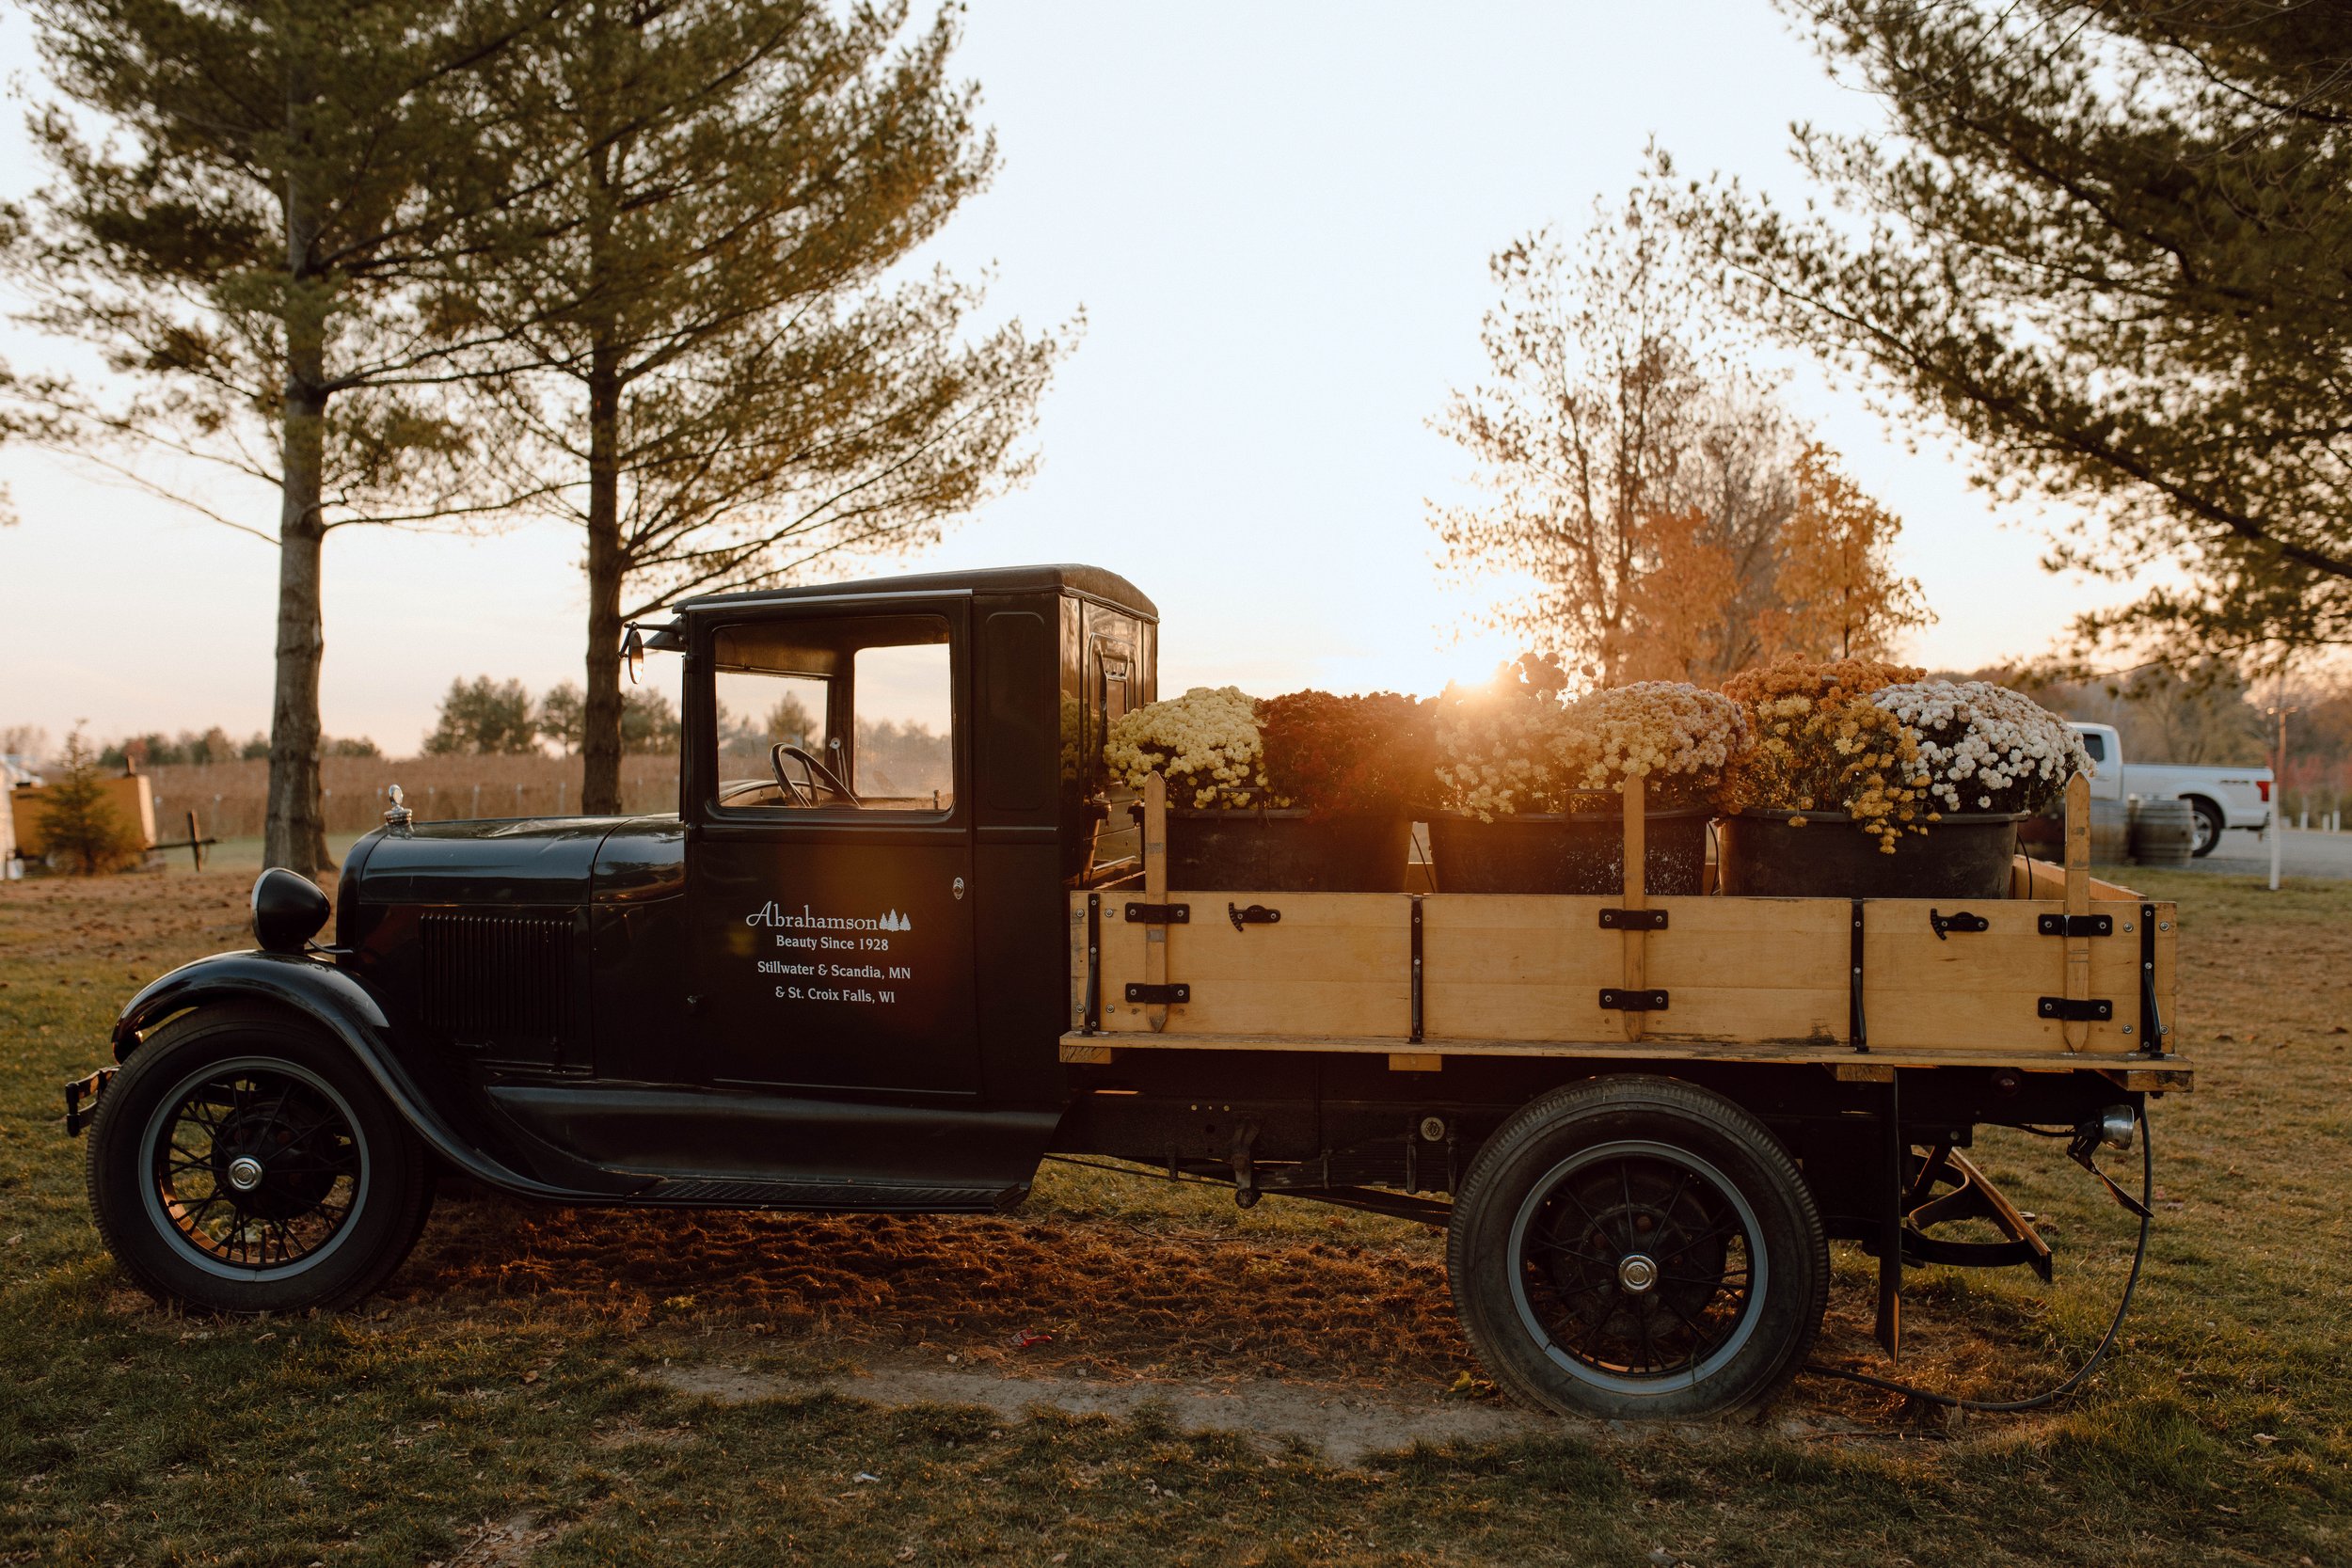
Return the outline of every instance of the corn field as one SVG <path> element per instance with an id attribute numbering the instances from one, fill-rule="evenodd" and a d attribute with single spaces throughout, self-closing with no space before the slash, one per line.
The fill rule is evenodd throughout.
<path id="1" fill-rule="evenodd" d="M 323 763 L 326 829 L 331 833 L 357 833 L 378 826 L 388 803 L 385 788 L 397 782 L 419 821 L 576 814 L 579 810 L 581 764 L 578 757 L 458 754 L 404 759 L 328 758 Z M 193 809 L 203 834 L 223 840 L 262 837 L 266 807 L 267 762 L 255 760 L 232 763 L 157 767 L 148 771 L 160 839 L 176 840 L 185 832 L 185 814 Z M 628 814 L 675 812 L 679 759 L 670 754 L 625 756 L 622 765 L 622 801 Z"/>

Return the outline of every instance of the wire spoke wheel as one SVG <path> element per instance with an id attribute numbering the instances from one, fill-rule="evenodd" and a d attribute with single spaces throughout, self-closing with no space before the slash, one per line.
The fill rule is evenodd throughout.
<path id="1" fill-rule="evenodd" d="M 205 1067 L 169 1088 L 157 1101 L 142 1138 L 149 1215 L 187 1261 L 209 1273 L 263 1279 L 305 1270 L 337 1247 L 365 1199 L 370 1178 L 369 1153 L 349 1103 L 326 1079 L 291 1061 L 251 1057 Z"/>
<path id="2" fill-rule="evenodd" d="M 1649 1074 L 1623 1074 L 1565 1085 L 1528 1101 L 1484 1140 L 1457 1192 L 1449 1224 L 1448 1270 L 1456 1307 L 1472 1348 L 1504 1391 L 1532 1407 L 1597 1418 L 1706 1418 L 1767 1402 L 1802 1363 L 1826 1305 L 1829 1265 L 1823 1227 L 1804 1177 L 1773 1133 L 1735 1102 L 1707 1088 Z"/>
<path id="3" fill-rule="evenodd" d="M 1564 1160 L 1532 1185 L 1511 1229 L 1515 1306 L 1549 1357 L 1572 1375 L 1619 1392 L 1692 1383 L 1736 1354 L 1755 1326 L 1754 1306 L 1767 1275 L 1756 1219 L 1738 1189 L 1716 1168 L 1692 1152 L 1661 1143 L 1628 1141 L 1597 1145 Z"/>

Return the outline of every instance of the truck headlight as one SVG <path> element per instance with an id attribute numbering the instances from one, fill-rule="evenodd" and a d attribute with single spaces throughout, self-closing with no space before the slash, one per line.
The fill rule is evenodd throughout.
<path id="1" fill-rule="evenodd" d="M 2100 1144 L 2120 1151 L 2131 1148 L 2137 1125 L 2137 1113 L 2131 1105 L 2120 1104 L 2105 1108 L 2096 1118 L 2097 1138 Z"/>
<path id="2" fill-rule="evenodd" d="M 332 912 L 332 906 L 326 894 L 309 879 L 282 867 L 264 870 L 254 883 L 250 902 L 253 929 L 258 943 L 264 951 L 279 954 L 302 954 L 308 940 L 323 927 Z"/>

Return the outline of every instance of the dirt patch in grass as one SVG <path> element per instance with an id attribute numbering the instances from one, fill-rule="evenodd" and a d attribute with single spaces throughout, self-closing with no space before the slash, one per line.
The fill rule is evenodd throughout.
<path id="1" fill-rule="evenodd" d="M 984 1408 L 1014 1420 L 1041 1406 L 1062 1415 L 1133 1419 L 1149 1412 L 1184 1433 L 1241 1433 L 1270 1452 L 1302 1442 L 1342 1465 L 1422 1444 L 1486 1443 L 1549 1435 L 1601 1435 L 1599 1423 L 1558 1423 L 1536 1416 L 1467 1399 L 1401 1398 L 1354 1384 L 1319 1386 L 1261 1379 L 1170 1382 L 1011 1374 L 900 1357 L 872 1361 L 850 1374 L 818 1377 L 779 1376 L 712 1362 L 663 1367 L 648 1375 L 674 1392 L 727 1405 L 801 1398 L 824 1391 L 890 1408 L 929 1405 Z"/>
<path id="2" fill-rule="evenodd" d="M 151 873 L 90 879 L 46 877 L 0 885 L 0 957 L 50 965 L 82 961 L 123 964 L 125 980 L 148 981 L 173 963 L 205 953 L 251 946 L 247 903 L 252 875 L 230 872 L 166 878 Z M 331 894 L 335 881 L 329 874 L 322 883 Z M 95 977 L 81 975 L 79 983 L 91 984 Z"/>
<path id="3" fill-rule="evenodd" d="M 683 1322 L 783 1335 L 820 1334 L 865 1344 L 945 1346 L 971 1359 L 1059 1368 L 1091 1360 L 1124 1370 L 1276 1375 L 1296 1372 L 1445 1383 L 1471 1364 L 1452 1313 L 1436 1238 L 1415 1247 L 1362 1242 L 1335 1227 L 1329 1240 L 1301 1244 L 1229 1235 L 1157 1233 L 1120 1224 L 1020 1218 L 549 1211 L 474 1193 L 451 1201 L 389 1293 L 400 1300 L 457 1306 L 475 1299 L 521 1297 L 624 1327 Z M 1017 1337 L 1051 1337 L 1015 1350 Z"/>

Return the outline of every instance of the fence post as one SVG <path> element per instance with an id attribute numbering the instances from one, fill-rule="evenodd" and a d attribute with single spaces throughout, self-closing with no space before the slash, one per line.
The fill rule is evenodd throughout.
<path id="1" fill-rule="evenodd" d="M 480 803 L 481 792 L 481 785 L 477 783 L 472 787 L 472 800 L 471 817 L 479 820 L 481 813 Z"/>

